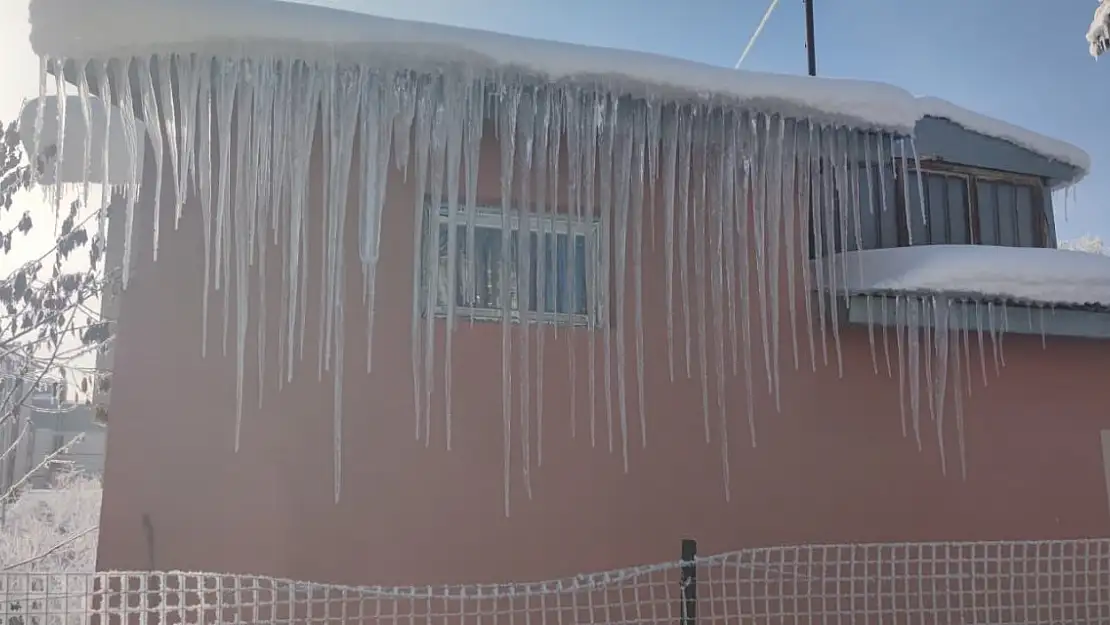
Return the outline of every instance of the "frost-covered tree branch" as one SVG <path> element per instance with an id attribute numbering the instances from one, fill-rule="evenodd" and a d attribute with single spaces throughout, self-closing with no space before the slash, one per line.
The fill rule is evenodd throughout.
<path id="1" fill-rule="evenodd" d="M 80 362 L 105 345 L 110 337 L 110 325 L 99 316 L 99 296 L 116 276 L 103 270 L 103 236 L 90 233 L 103 208 L 88 207 L 65 190 L 52 206 L 34 202 L 30 193 L 38 172 L 44 170 L 53 154 L 44 154 L 32 160 L 23 150 L 15 124 L 0 124 L 0 311 L 0 466 L 0 571 L 93 571 L 100 500 L 99 479 L 64 470 L 56 475 L 51 489 L 27 490 L 31 478 L 58 467 L 82 437 L 73 438 L 42 458 L 14 467 L 32 448 L 33 412 L 63 411 L 73 407 L 73 402 L 89 402 L 94 390 L 107 388 L 107 377 L 93 365 Z M 54 397 L 50 405 L 32 405 L 40 397 Z"/>

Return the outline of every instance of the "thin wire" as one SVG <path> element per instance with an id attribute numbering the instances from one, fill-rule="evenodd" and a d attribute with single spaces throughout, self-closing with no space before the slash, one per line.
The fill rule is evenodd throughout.
<path id="1" fill-rule="evenodd" d="M 769 18 L 780 0 L 771 0 L 770 4 L 764 14 L 755 31 L 749 40 L 741 55 L 734 65 L 734 69 L 739 69 L 741 65 L 764 28 Z"/>

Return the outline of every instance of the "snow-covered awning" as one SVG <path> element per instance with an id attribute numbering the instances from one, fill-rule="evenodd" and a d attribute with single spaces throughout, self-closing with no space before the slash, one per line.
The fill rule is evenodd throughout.
<path id="1" fill-rule="evenodd" d="M 433 24 L 397 20 L 318 6 L 263 0 L 33 0 L 31 4 L 31 45 L 40 56 L 79 59 L 133 56 L 177 52 L 306 58 L 373 58 L 376 66 L 387 60 L 410 70 L 463 64 L 478 72 L 529 74 L 550 82 L 593 83 L 634 96 L 653 95 L 662 99 L 731 101 L 749 108 L 801 119 L 911 134 L 918 120 L 926 116 L 947 118 L 971 131 L 1004 140 L 1077 168 L 1076 181 L 1090 169 L 1089 156 L 1075 146 L 933 99 L 918 99 L 896 86 L 866 81 L 822 78 L 740 71 L 651 54 L 545 41 Z"/>
<path id="2" fill-rule="evenodd" d="M 1110 45 L 1110 3 L 1100 0 L 1100 4 L 1096 9 L 1086 37 L 1089 43 L 1089 48 L 1091 55 L 1097 58 L 1103 54 Z"/>
<path id="3" fill-rule="evenodd" d="M 1007 301 L 1041 305 L 1110 307 L 1110 257 L 1090 253 L 1056 249 L 1006 247 L 979 245 L 923 245 L 907 247 L 847 252 L 818 262 L 833 262 L 838 276 L 834 289 L 855 294 L 942 294 L 950 297 Z"/>

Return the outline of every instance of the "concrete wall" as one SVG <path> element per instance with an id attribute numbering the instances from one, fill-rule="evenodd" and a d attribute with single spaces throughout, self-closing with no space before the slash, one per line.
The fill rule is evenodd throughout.
<path id="1" fill-rule="evenodd" d="M 460 324 L 455 336 L 454 449 L 444 451 L 443 397 L 436 392 L 431 446 L 414 439 L 409 331 L 412 264 L 413 185 L 394 175 L 387 196 L 374 342 L 375 370 L 365 373 L 365 310 L 355 297 L 347 316 L 346 368 L 342 498 L 332 501 L 331 380 L 317 381 L 315 355 L 318 293 L 310 293 L 306 357 L 282 391 L 276 389 L 278 270 L 267 268 L 267 355 L 262 402 L 258 405 L 257 335 L 247 333 L 247 389 L 240 450 L 234 450 L 235 359 L 221 350 L 223 293 L 210 294 L 208 357 L 200 357 L 203 257 L 200 206 L 191 195 L 178 231 L 172 230 L 172 184 L 165 183 L 159 261 L 151 263 L 149 217 L 136 223 L 135 282 L 121 297 L 98 566 L 103 569 L 154 568 L 256 573 L 349 584 L 430 584 L 540 579 L 677 558 L 680 538 L 697 537 L 702 554 L 763 545 L 823 542 L 1087 537 L 1110 533 L 1100 431 L 1109 428 L 1102 375 L 1109 356 L 1102 342 L 1022 336 L 1007 337 L 1003 374 L 967 398 L 968 480 L 941 474 L 935 436 L 926 434 L 922 453 L 900 433 L 898 381 L 873 372 L 866 328 L 841 327 L 844 376 L 831 366 L 811 371 L 805 347 L 802 367 L 792 368 L 786 298 L 782 298 L 782 414 L 777 414 L 757 367 L 754 394 L 759 446 L 748 441 L 743 377 L 728 377 L 725 392 L 730 427 L 731 501 L 724 500 L 717 418 L 712 443 L 704 441 L 700 370 L 671 382 L 668 375 L 662 242 L 644 252 L 647 449 L 640 449 L 637 419 L 632 417 L 631 471 L 624 473 L 620 453 L 609 453 L 600 396 L 598 446 L 589 444 L 586 330 L 564 331 L 549 339 L 546 361 L 543 466 L 533 469 L 534 498 L 524 497 L 517 456 L 513 458 L 513 509 L 508 519 L 502 509 L 500 329 L 496 324 Z M 479 200 L 499 204 L 499 153 L 492 141 L 483 152 Z M 349 227 L 348 292 L 361 292 L 352 200 Z M 567 340 L 575 342 L 578 436 L 572 437 Z M 319 245 L 310 249 L 310 276 L 319 275 Z M 319 159 L 315 159 L 312 198 L 320 197 Z M 310 240 L 319 240 L 322 218 L 312 218 Z M 949 450 L 957 448 L 951 425 L 944 433 Z M 710 393 L 715 397 L 715 371 L 710 369 Z M 790 294 L 802 312 L 802 292 Z M 628 414 L 638 415 L 633 391 Z"/>

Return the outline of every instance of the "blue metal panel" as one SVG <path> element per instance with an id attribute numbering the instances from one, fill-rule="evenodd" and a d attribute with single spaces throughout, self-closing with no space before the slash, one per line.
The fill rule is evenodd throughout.
<path id="1" fill-rule="evenodd" d="M 934 118 L 924 118 L 917 123 L 915 131 L 918 154 L 922 160 L 933 158 L 951 163 L 1035 176 L 1053 181 L 1068 180 L 1076 175 L 1075 167 L 1047 158 L 1008 142 L 969 131 L 947 120 Z"/>

